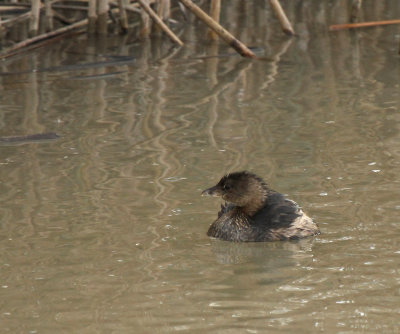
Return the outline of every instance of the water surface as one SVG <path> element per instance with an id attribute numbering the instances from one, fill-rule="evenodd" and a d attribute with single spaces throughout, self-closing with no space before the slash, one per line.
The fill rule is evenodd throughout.
<path id="1" fill-rule="evenodd" d="M 138 41 L 133 38 L 115 37 L 93 40 L 83 36 L 1 62 L 0 67 L 0 136 L 12 136 L 55 131 L 62 137 L 53 141 L 0 145 L 0 194 L 2 202 L 0 220 L 0 320 L 3 333 L 308 333 L 397 333 L 400 313 L 399 286 L 400 144 L 398 26 L 328 33 L 328 25 L 347 21 L 348 9 L 341 1 L 294 1 L 286 6 L 299 37 L 289 39 L 283 36 L 268 6 L 260 1 L 253 4 L 237 1 L 222 13 L 225 26 L 247 44 L 255 47 L 262 60 L 243 60 L 223 45 L 206 46 L 200 24 L 182 26 L 180 32 L 187 47 L 176 50 L 167 40 Z M 319 224 L 323 234 L 315 238 L 291 242 L 233 244 L 209 239 L 205 234 L 221 203 L 217 199 L 200 197 L 200 191 L 216 183 L 224 173 L 247 168 L 265 178 L 272 188 L 290 195 Z M 363 19 L 389 18 L 389 14 L 399 10 L 397 0 L 363 4 Z M 73 68 L 69 65 L 116 61 L 121 63 Z"/>

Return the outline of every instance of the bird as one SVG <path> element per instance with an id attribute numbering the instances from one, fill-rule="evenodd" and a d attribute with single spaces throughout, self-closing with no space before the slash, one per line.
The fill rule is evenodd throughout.
<path id="1" fill-rule="evenodd" d="M 207 236 L 223 240 L 237 242 L 259 242 L 285 240 L 294 240 L 320 234 L 319 226 L 307 215 L 303 211 L 299 205 L 282 194 L 269 188 L 262 178 L 249 171 L 241 171 L 224 175 L 216 185 L 203 191 L 202 195 L 221 197 L 226 202 L 221 207 L 217 218 L 208 229 Z"/>

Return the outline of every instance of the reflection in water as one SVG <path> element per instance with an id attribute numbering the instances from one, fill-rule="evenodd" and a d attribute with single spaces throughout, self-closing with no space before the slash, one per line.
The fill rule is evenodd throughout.
<path id="1" fill-rule="evenodd" d="M 52 68 L 66 64 L 97 62 L 100 55 L 134 56 L 135 63 L 116 67 L 90 68 L 72 73 L 58 72 L 22 73 L 0 77 L 1 137 L 54 131 L 62 136 L 57 141 L 0 147 L 1 201 L 0 239 L 1 243 L 0 284 L 2 295 L 0 318 L 5 333 L 28 332 L 150 332 L 231 333 L 277 331 L 309 332 L 312 327 L 324 332 L 395 332 L 398 316 L 398 219 L 399 130 L 398 67 L 393 27 L 377 28 L 354 32 L 327 33 L 327 25 L 344 21 L 349 13 L 345 2 L 288 2 L 285 6 L 299 36 L 285 40 L 266 2 L 233 2 L 223 13 L 227 28 L 247 44 L 265 50 L 261 60 L 241 59 L 223 45 L 203 45 L 203 30 L 192 24 L 181 28 L 186 47 L 178 50 L 163 40 L 138 42 L 127 37 L 98 40 L 70 40 L 0 64 L 1 72 L 23 72 L 33 68 Z M 231 170 L 250 169 L 269 181 L 270 186 L 290 194 L 316 219 L 323 233 L 318 238 L 285 243 L 235 244 L 211 240 L 205 235 L 219 205 L 200 198 L 200 191 Z M 397 10 L 398 1 L 365 3 L 362 15 L 367 21 Z"/>
<path id="2" fill-rule="evenodd" d="M 221 242 L 218 240 L 213 240 L 212 245 L 212 250 L 218 263 L 225 264 L 237 264 L 249 262 L 254 262 L 258 264 L 262 267 L 268 268 L 273 270 L 276 268 L 295 265 L 295 257 L 302 253 L 310 252 L 312 249 L 313 238 L 308 238 L 295 241 L 280 243 L 276 242 L 268 243 L 243 243 Z"/>

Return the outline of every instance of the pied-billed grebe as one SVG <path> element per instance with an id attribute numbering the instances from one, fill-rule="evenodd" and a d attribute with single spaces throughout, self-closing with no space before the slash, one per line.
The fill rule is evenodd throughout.
<path id="1" fill-rule="evenodd" d="M 229 174 L 223 177 L 216 186 L 207 189 L 202 192 L 203 195 L 219 196 L 227 202 L 222 205 L 217 219 L 210 227 L 207 234 L 208 236 L 230 241 L 240 242 L 286 240 L 296 239 L 319 234 L 320 232 L 316 223 L 302 211 L 298 204 L 291 200 L 286 199 L 284 195 L 270 189 L 262 179 L 254 174 L 246 171 L 242 171 Z"/>

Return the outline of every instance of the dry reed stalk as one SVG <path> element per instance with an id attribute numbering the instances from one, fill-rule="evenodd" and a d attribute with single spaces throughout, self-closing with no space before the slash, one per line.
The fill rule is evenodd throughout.
<path id="1" fill-rule="evenodd" d="M 171 14 L 171 0 L 160 0 L 163 5 L 159 7 L 162 7 L 162 12 L 161 16 L 163 20 L 166 20 L 170 18 Z"/>
<path id="2" fill-rule="evenodd" d="M 5 36 L 5 29 L 2 25 L 2 19 L 0 15 L 0 42 L 1 44 L 2 40 Z"/>
<path id="3" fill-rule="evenodd" d="M 151 8 L 145 0 L 137 0 L 137 2 L 141 5 L 143 9 L 160 27 L 168 36 L 171 40 L 181 46 L 183 45 L 183 42 L 170 30 L 160 18 Z"/>
<path id="4" fill-rule="evenodd" d="M 128 29 L 128 20 L 125 6 L 128 4 L 126 0 L 118 0 L 119 14 L 120 14 L 119 19 L 122 31 L 125 33 Z"/>
<path id="5" fill-rule="evenodd" d="M 285 34 L 290 35 L 294 35 L 295 33 L 291 24 L 281 6 L 278 0 L 269 0 L 270 4 L 278 18 L 279 21 L 282 29 Z"/>
<path id="6" fill-rule="evenodd" d="M 214 20 L 219 23 L 220 19 L 221 1 L 222 0 L 212 0 L 211 3 L 210 13 L 210 17 Z M 218 38 L 218 36 L 213 29 L 209 29 L 208 34 L 209 39 L 216 41 Z"/>
<path id="7" fill-rule="evenodd" d="M 362 4 L 362 0 L 352 0 L 352 6 L 351 10 L 350 19 L 351 22 L 355 22 L 357 20 L 360 9 Z"/>
<path id="8" fill-rule="evenodd" d="M 140 14 L 142 12 L 139 7 L 140 7 L 140 5 L 135 3 L 136 4 L 128 4 L 125 6 L 125 10 L 128 11 L 133 12 L 137 14 Z"/>
<path id="9" fill-rule="evenodd" d="M 48 33 L 39 35 L 35 37 L 28 39 L 14 45 L 13 47 L 6 49 L 4 53 L 0 53 L 0 59 L 6 58 L 12 55 L 14 55 L 16 50 L 20 49 L 40 41 L 59 35 L 70 31 L 84 26 L 88 24 L 88 19 L 84 19 L 75 23 Z"/>
<path id="10" fill-rule="evenodd" d="M 347 24 L 331 25 L 329 28 L 330 31 L 341 30 L 345 29 L 358 28 L 368 27 L 385 25 L 400 24 L 400 19 L 396 19 L 398 20 L 375 21 L 367 22 L 355 23 Z"/>
<path id="11" fill-rule="evenodd" d="M 256 58 L 255 54 L 250 50 L 241 42 L 220 25 L 216 22 L 201 9 L 190 0 L 178 0 L 186 7 L 195 15 L 207 25 L 212 29 L 226 42 L 233 48 L 242 56 L 252 58 Z"/>
<path id="12" fill-rule="evenodd" d="M 0 23 L 0 26 L 5 27 L 10 26 L 13 24 L 23 20 L 29 19 L 31 15 L 31 11 L 27 12 L 18 16 L 5 20 Z"/>
<path id="13" fill-rule="evenodd" d="M 164 4 L 162 0 L 157 0 L 155 10 L 156 8 L 156 13 L 158 17 L 159 17 L 163 20 L 164 20 L 163 15 L 163 8 Z M 153 30 L 155 35 L 161 35 L 162 33 L 161 27 L 157 24 L 154 23 L 153 26 Z"/>
<path id="14" fill-rule="evenodd" d="M 97 12 L 97 0 L 89 0 L 88 9 L 88 33 L 93 34 L 94 34 L 96 30 Z"/>
<path id="15" fill-rule="evenodd" d="M 144 39 L 149 37 L 151 31 L 150 18 L 148 13 L 144 10 L 142 10 L 141 13 L 142 27 L 139 33 L 140 38 Z M 146 0 L 144 0 L 146 4 L 147 5 L 148 5 L 148 1 Z M 138 0 L 139 4 L 141 3 Z M 143 6 L 142 7 L 143 9 Z"/>
<path id="16" fill-rule="evenodd" d="M 157 10 L 157 14 L 164 22 L 170 18 L 170 0 L 158 0 Z M 158 34 L 159 34 L 163 31 L 162 30 L 160 26 L 156 24 L 154 28 L 155 32 Z"/>
<path id="17" fill-rule="evenodd" d="M 50 0 L 45 0 L 45 16 L 46 32 L 51 31 L 54 29 L 53 20 L 53 12 L 51 7 L 52 1 Z"/>
<path id="18" fill-rule="evenodd" d="M 40 0 L 31 0 L 31 12 L 29 28 L 29 35 L 32 36 L 36 36 L 38 33 L 39 27 L 40 7 L 41 7 Z"/>
<path id="19" fill-rule="evenodd" d="M 108 0 L 98 0 L 98 8 L 97 27 L 97 33 L 105 35 L 106 33 L 107 35 L 107 30 L 108 12 L 109 8 L 108 4 Z"/>

